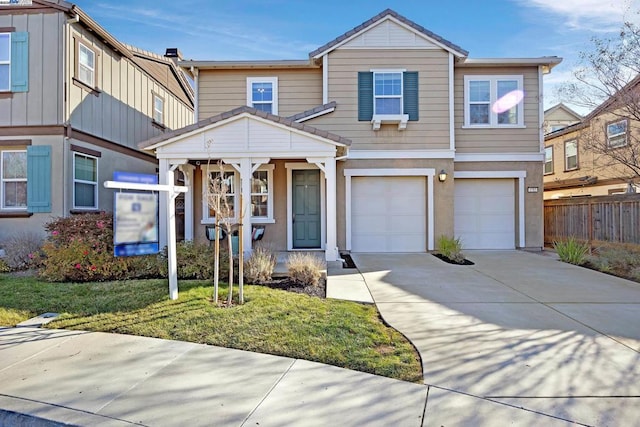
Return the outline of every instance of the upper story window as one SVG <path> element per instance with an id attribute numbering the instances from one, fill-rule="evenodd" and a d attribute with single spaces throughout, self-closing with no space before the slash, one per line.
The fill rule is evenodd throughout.
<path id="1" fill-rule="evenodd" d="M 278 114 L 278 77 L 249 77 L 247 80 L 247 105 L 262 111 L 273 114 Z"/>
<path id="2" fill-rule="evenodd" d="M 158 95 L 154 93 L 153 96 L 153 119 L 156 123 L 160 124 L 164 124 L 164 99 Z"/>
<path id="3" fill-rule="evenodd" d="M 27 154 L 26 150 L 6 150 L 1 153 L 1 169 L 2 182 L 0 190 L 2 195 L 2 209 L 19 210 L 26 210 L 27 206 Z"/>
<path id="4" fill-rule="evenodd" d="M 553 146 L 547 146 L 549 147 L 545 147 L 544 173 L 545 175 L 554 173 L 553 162 Z"/>
<path id="5" fill-rule="evenodd" d="M 371 121 L 374 130 L 379 129 L 381 124 L 390 123 L 397 123 L 399 130 L 405 129 L 408 121 L 415 121 L 419 120 L 418 72 L 409 72 L 399 69 L 394 70 L 371 70 L 367 72 L 358 72 L 358 121 Z"/>
<path id="6" fill-rule="evenodd" d="M 0 91 L 9 91 L 11 87 L 10 69 L 11 69 L 11 33 L 0 33 Z"/>
<path id="7" fill-rule="evenodd" d="M 524 127 L 522 101 L 524 97 L 523 86 L 523 76 L 464 76 L 465 127 Z"/>
<path id="8" fill-rule="evenodd" d="M 403 114 L 402 95 L 402 72 L 374 72 L 374 115 L 396 115 Z"/>
<path id="9" fill-rule="evenodd" d="M 610 123 L 606 125 L 607 137 L 607 146 L 610 148 L 615 148 L 625 146 L 627 143 L 627 135 L 628 123 L 627 119 L 623 119 L 615 122 Z"/>
<path id="10" fill-rule="evenodd" d="M 87 46 L 81 42 L 79 42 L 78 46 L 78 79 L 83 83 L 91 87 L 95 87 L 95 52 Z"/>
<path id="11" fill-rule="evenodd" d="M 269 222 L 273 222 L 273 175 L 274 165 L 270 164 L 260 166 L 252 175 L 251 182 L 250 208 L 246 211 L 251 213 L 251 223 Z M 226 194 L 226 198 L 228 210 L 227 214 L 234 221 L 238 221 L 237 213 L 239 208 L 240 180 L 239 174 L 234 170 L 229 169 L 224 171 L 222 177 L 223 190 Z M 209 183 L 205 186 L 210 190 L 209 194 L 205 199 L 205 207 L 204 211 L 203 222 L 214 222 L 216 213 L 215 210 L 215 200 L 212 200 L 211 191 L 220 188 L 220 182 L 211 185 L 212 182 L 219 180 L 221 176 L 219 171 L 214 171 L 209 173 Z"/>
<path id="12" fill-rule="evenodd" d="M 28 32 L 0 32 L 0 92 L 28 92 Z"/>
<path id="13" fill-rule="evenodd" d="M 576 140 L 573 140 L 565 142 L 565 171 L 568 171 L 578 169 L 578 145 Z"/>
<path id="14" fill-rule="evenodd" d="M 74 185 L 73 200 L 74 209 L 98 209 L 98 158 L 84 154 L 74 153 L 73 178 Z"/>

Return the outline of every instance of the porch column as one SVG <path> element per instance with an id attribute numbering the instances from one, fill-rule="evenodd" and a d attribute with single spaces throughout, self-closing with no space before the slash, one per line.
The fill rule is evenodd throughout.
<path id="1" fill-rule="evenodd" d="M 252 251 L 252 235 L 251 212 L 250 208 L 251 200 L 251 189 L 252 167 L 252 162 L 250 158 L 241 158 L 240 164 L 241 193 L 244 205 L 238 208 L 243 210 L 239 213 L 239 217 L 242 217 L 243 231 L 243 242 L 244 254 L 248 257 Z"/>
<path id="2" fill-rule="evenodd" d="M 167 244 L 168 222 L 167 223 L 170 197 L 169 192 L 162 191 L 159 195 L 159 245 L 160 249 L 164 248 Z M 167 180 L 168 174 L 170 167 L 168 159 L 159 159 L 159 183 L 166 185 L 170 183 Z"/>
<path id="3" fill-rule="evenodd" d="M 338 261 L 339 255 L 337 244 L 337 209 L 336 204 L 337 200 L 336 167 L 336 161 L 335 157 L 327 157 L 324 161 L 324 171 L 326 182 L 326 234 L 325 255 L 326 261 Z"/>
<path id="4" fill-rule="evenodd" d="M 184 237 L 186 241 L 192 241 L 194 238 L 194 187 L 193 189 L 194 181 L 194 174 L 195 166 L 188 164 L 183 164 L 179 168 L 183 174 L 185 180 L 184 185 L 188 187 L 189 191 L 184 196 L 185 209 L 184 218 L 185 223 L 184 226 Z"/>

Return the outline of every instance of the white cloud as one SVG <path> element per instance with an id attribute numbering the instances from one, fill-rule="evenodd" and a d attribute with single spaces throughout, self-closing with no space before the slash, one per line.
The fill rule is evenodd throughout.
<path id="1" fill-rule="evenodd" d="M 563 20 L 563 24 L 574 30 L 584 30 L 596 32 L 607 32 L 619 30 L 624 21 L 640 22 L 640 0 L 516 0 L 524 6 L 532 7 L 557 16 Z"/>

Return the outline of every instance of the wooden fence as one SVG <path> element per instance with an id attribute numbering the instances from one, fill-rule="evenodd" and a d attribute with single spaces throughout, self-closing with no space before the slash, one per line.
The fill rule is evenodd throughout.
<path id="1" fill-rule="evenodd" d="M 599 196 L 552 200 L 544 200 L 544 241 L 546 245 L 571 236 L 588 242 L 599 241 L 640 244 L 640 194 L 623 194 L 625 195 Z"/>

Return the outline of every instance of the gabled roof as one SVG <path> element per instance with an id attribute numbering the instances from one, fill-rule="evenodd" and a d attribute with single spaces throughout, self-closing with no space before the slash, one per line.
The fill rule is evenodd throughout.
<path id="1" fill-rule="evenodd" d="M 392 18 L 404 24 L 427 38 L 431 41 L 457 56 L 463 58 L 469 55 L 467 51 L 430 31 L 390 9 L 387 9 L 379 14 L 350 30 L 333 40 L 313 51 L 308 55 L 312 58 L 318 58 L 335 49 L 352 38 L 365 31 L 369 28 L 381 22 Z"/>
<path id="2" fill-rule="evenodd" d="M 559 103 L 555 105 L 544 111 L 544 115 L 548 115 L 554 113 L 555 111 L 562 110 L 573 116 L 577 121 L 582 120 L 583 116 L 573 110 L 567 106 L 563 103 Z"/>
<path id="3" fill-rule="evenodd" d="M 293 121 L 302 121 L 321 115 L 334 111 L 337 105 L 336 101 L 331 101 L 331 102 L 324 104 L 291 116 L 287 117 L 289 119 Z"/>
<path id="4" fill-rule="evenodd" d="M 291 119 L 272 114 L 247 106 L 243 106 L 200 121 L 196 123 L 155 137 L 146 141 L 141 142 L 138 146 L 141 149 L 151 149 L 165 141 L 205 128 L 211 125 L 246 113 L 281 125 L 326 139 L 330 140 L 341 146 L 350 146 L 352 141 L 335 134 L 327 131 L 321 130 L 311 126 L 296 122 Z"/>

